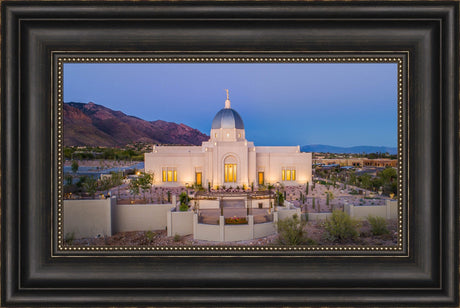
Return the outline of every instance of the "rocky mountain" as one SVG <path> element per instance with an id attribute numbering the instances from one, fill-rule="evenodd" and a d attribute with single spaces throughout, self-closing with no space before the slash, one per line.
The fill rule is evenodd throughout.
<path id="1" fill-rule="evenodd" d="M 347 154 L 375 153 L 379 152 L 384 153 L 388 152 L 390 154 L 397 154 L 397 147 L 369 146 L 365 146 L 343 147 L 339 147 L 335 146 L 325 145 L 315 144 L 317 145 L 306 145 L 301 147 L 301 151 L 306 152 L 328 153 Z"/>
<path id="2" fill-rule="evenodd" d="M 166 122 L 161 120 L 153 121 L 146 121 L 136 117 L 127 115 L 120 111 L 115 111 L 101 105 L 96 104 L 92 102 L 86 103 L 80 103 L 70 102 L 64 104 L 64 146 L 81 146 L 85 145 L 94 146 L 123 146 L 130 143 L 138 142 L 161 144 L 201 145 L 201 141 L 206 141 L 210 138 L 205 134 L 184 124 L 178 124 L 171 122 Z"/>

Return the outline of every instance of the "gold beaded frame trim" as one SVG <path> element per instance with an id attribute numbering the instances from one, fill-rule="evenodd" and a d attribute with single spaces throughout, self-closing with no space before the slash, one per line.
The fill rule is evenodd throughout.
<path id="1" fill-rule="evenodd" d="M 53 150 L 56 160 L 55 190 L 54 194 L 56 202 L 51 214 L 53 224 L 51 240 L 52 257 L 75 256 L 159 256 L 224 256 L 262 256 L 267 257 L 274 256 L 278 257 L 287 256 L 326 256 L 330 255 L 347 257 L 360 256 L 377 256 L 408 257 L 409 231 L 407 182 L 409 166 L 407 159 L 408 155 L 407 145 L 408 139 L 408 81 L 409 53 L 405 51 L 388 53 L 380 52 L 362 54 L 354 53 L 343 53 L 307 54 L 299 56 L 286 54 L 280 55 L 265 54 L 260 56 L 248 56 L 244 55 L 224 56 L 207 55 L 191 56 L 151 55 L 122 55 L 105 53 L 97 54 L 75 54 L 57 52 L 53 53 L 53 64 L 52 75 L 53 94 L 54 145 Z M 63 151 L 64 130 L 63 123 L 63 69 L 65 63 L 393 63 L 397 64 L 397 110 L 398 136 L 397 175 L 398 181 L 397 188 L 398 192 L 397 203 L 397 244 L 393 246 L 357 246 L 321 245 L 277 246 L 273 245 L 267 246 L 69 246 L 64 243 L 63 219 L 64 215 L 63 202 L 63 168 L 64 164 Z"/>

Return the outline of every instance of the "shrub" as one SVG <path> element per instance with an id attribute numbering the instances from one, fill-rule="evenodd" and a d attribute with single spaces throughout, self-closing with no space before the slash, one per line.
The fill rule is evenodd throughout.
<path id="1" fill-rule="evenodd" d="M 371 227 L 371 233 L 374 235 L 379 235 L 388 234 L 389 232 L 388 228 L 387 230 L 387 225 L 386 221 L 383 217 L 377 216 L 368 216 L 368 218 L 367 219 Z"/>
<path id="2" fill-rule="evenodd" d="M 358 230 L 361 224 L 357 220 L 353 219 L 346 213 L 339 210 L 335 210 L 332 212 L 332 216 L 330 220 L 328 218 L 324 223 L 324 227 L 328 236 L 327 238 L 334 240 L 342 241 L 355 238 L 359 236 Z"/>
<path id="3" fill-rule="evenodd" d="M 279 235 L 278 240 L 279 244 L 286 245 L 306 245 L 304 244 L 313 245 L 317 243 L 314 240 L 307 238 L 304 228 L 307 222 L 303 220 L 301 220 L 297 214 L 296 214 L 291 217 L 277 221 L 277 226 Z"/>
<path id="4" fill-rule="evenodd" d="M 148 241 L 149 242 L 151 243 L 156 235 L 156 233 L 151 231 L 147 231 L 145 234 L 146 237 Z"/>
<path id="5" fill-rule="evenodd" d="M 179 242 L 181 240 L 181 236 L 180 235 L 176 233 L 174 236 L 173 240 L 175 241 L 173 242 Z"/>
<path id="6" fill-rule="evenodd" d="M 183 191 L 185 192 L 182 192 L 179 196 L 180 203 L 181 205 L 183 204 L 187 204 L 189 202 L 189 198 L 187 192 Z"/>
<path id="7" fill-rule="evenodd" d="M 188 211 L 189 208 L 187 204 L 180 204 L 179 209 L 181 211 Z"/>

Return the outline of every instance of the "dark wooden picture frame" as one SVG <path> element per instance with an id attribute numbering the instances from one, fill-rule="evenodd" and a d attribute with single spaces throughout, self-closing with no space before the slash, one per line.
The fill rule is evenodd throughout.
<path id="1" fill-rule="evenodd" d="M 95 2 L 3 1 L 2 6 L 2 153 L 2 304 L 16 306 L 52 305 L 57 306 L 81 305 L 92 306 L 233 306 L 386 305 L 394 303 L 405 305 L 458 306 L 458 127 L 458 1 L 395 2 L 246 2 L 242 1 L 216 2 Z M 97 251 L 84 254 L 54 254 L 54 243 L 57 197 L 60 193 L 58 166 L 62 159 L 56 148 L 62 137 L 56 134 L 58 121 L 53 96 L 59 91 L 52 86 L 54 52 L 96 54 L 111 52 L 120 54 L 209 55 L 294 55 L 338 53 L 368 54 L 374 52 L 387 53 L 408 52 L 408 59 L 408 126 L 401 128 L 405 138 L 406 197 L 408 243 L 405 255 L 315 254 L 236 254 L 228 253 L 147 255 L 139 253 L 102 255 Z"/>

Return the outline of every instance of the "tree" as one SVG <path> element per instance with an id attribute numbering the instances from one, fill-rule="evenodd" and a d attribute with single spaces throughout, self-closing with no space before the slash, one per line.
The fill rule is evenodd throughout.
<path id="1" fill-rule="evenodd" d="M 107 195 L 108 193 L 108 192 L 112 186 L 112 182 L 110 178 L 105 177 L 100 180 L 100 184 L 99 185 L 101 190 L 106 191 Z"/>
<path id="2" fill-rule="evenodd" d="M 71 185 L 73 181 L 73 177 L 69 174 L 65 174 L 65 179 L 66 185 Z"/>
<path id="3" fill-rule="evenodd" d="M 112 185 L 113 187 L 117 187 L 117 197 L 119 197 L 119 186 L 123 184 L 123 174 L 120 172 L 111 172 L 111 179 Z"/>
<path id="4" fill-rule="evenodd" d="M 139 184 L 140 190 L 141 188 L 144 196 L 144 201 L 146 201 L 145 194 L 146 191 L 150 191 L 152 183 L 153 183 L 153 176 L 152 174 L 143 172 L 138 178 L 137 180 Z"/>
<path id="5" fill-rule="evenodd" d="M 397 170 L 391 167 L 387 167 L 387 168 L 380 172 L 379 175 L 383 182 L 383 189 L 385 194 L 388 195 L 393 192 L 396 196 L 397 194 Z"/>
<path id="6" fill-rule="evenodd" d="M 136 196 L 140 194 L 140 187 L 138 179 L 131 179 L 130 183 L 129 184 L 129 191 L 131 195 L 134 195 L 134 200 L 136 197 Z"/>
<path id="7" fill-rule="evenodd" d="M 71 169 L 74 174 L 76 174 L 78 172 L 79 166 L 78 162 L 74 160 L 71 165 Z"/>
<path id="8" fill-rule="evenodd" d="M 358 177 L 359 180 L 361 184 L 361 188 L 362 187 L 365 189 L 369 189 L 371 186 L 371 176 L 368 174 L 366 173 Z"/>
<path id="9" fill-rule="evenodd" d="M 306 187 L 306 195 L 310 194 L 309 193 L 309 182 L 307 182 Z"/>
<path id="10" fill-rule="evenodd" d="M 89 195 L 93 198 L 94 198 L 94 196 L 97 191 L 98 187 L 98 183 L 96 179 L 92 177 L 88 177 L 82 185 L 82 186 Z"/>

